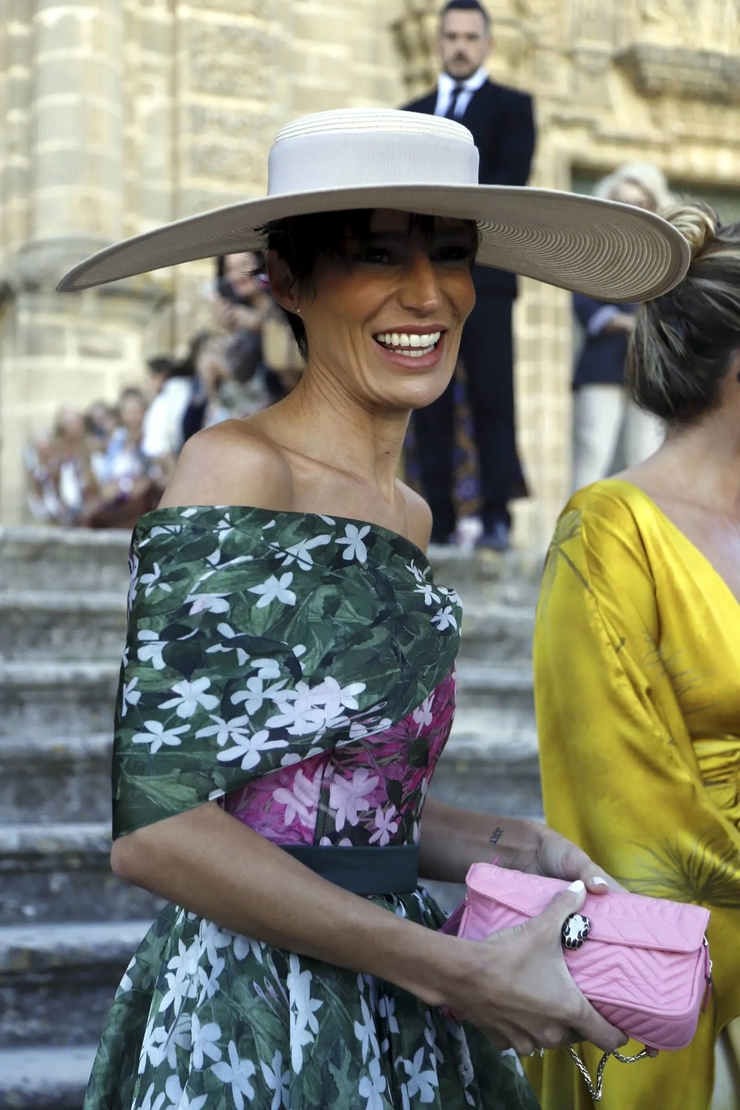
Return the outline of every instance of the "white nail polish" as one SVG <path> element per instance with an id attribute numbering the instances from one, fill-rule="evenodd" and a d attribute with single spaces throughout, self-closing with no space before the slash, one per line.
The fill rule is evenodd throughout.
<path id="1" fill-rule="evenodd" d="M 568 890 L 579 893 L 585 889 L 585 885 L 583 881 L 579 879 L 569 885 Z"/>
<path id="2" fill-rule="evenodd" d="M 607 882 L 603 877 L 597 876 L 591 879 L 592 885 L 608 886 Z"/>

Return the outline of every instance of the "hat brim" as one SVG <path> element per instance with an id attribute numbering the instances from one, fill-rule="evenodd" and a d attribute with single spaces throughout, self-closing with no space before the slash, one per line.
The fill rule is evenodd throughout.
<path id="1" fill-rule="evenodd" d="M 683 278 L 690 261 L 690 249 L 682 234 L 653 213 L 615 202 L 558 191 L 508 186 L 398 184 L 328 189 L 308 193 L 275 195 L 229 205 L 178 221 L 112 245 L 83 260 L 63 277 L 56 288 L 60 291 L 78 291 L 193 260 L 265 248 L 264 236 L 256 230 L 268 223 L 288 216 L 354 209 L 383 208 L 477 221 L 480 232 L 479 263 L 519 274 L 604 301 L 623 302 L 648 300 L 669 290 Z"/>

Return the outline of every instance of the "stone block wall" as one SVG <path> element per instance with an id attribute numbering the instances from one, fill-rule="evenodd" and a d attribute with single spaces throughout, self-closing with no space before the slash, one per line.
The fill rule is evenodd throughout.
<path id="1" fill-rule="evenodd" d="M 122 385 L 141 379 L 143 358 L 158 349 L 181 349 L 192 330 L 209 322 L 203 293 L 214 272 L 211 263 L 196 263 L 73 297 L 54 294 L 53 285 L 67 267 L 96 247 L 172 219 L 264 192 L 267 149 L 279 126 L 298 115 L 333 107 L 397 104 L 432 85 L 437 70 L 432 50 L 438 0 L 20 0 L 0 0 L 0 523 L 21 522 L 26 512 L 20 449 L 33 428 L 46 423 L 64 400 L 82 406 L 99 396 L 112 401 Z M 672 178 L 702 186 L 733 187 L 740 178 L 740 134 L 735 126 L 740 70 L 737 0 L 488 0 L 496 39 L 490 66 L 493 78 L 530 90 L 536 97 L 539 137 L 533 185 L 569 189 L 575 175 L 603 173 L 627 158 L 653 159 Z M 568 490 L 570 463 L 570 371 L 573 343 L 568 295 L 525 280 L 516 312 L 520 441 L 534 497 L 516 506 L 516 536 L 522 546 L 543 547 Z"/>

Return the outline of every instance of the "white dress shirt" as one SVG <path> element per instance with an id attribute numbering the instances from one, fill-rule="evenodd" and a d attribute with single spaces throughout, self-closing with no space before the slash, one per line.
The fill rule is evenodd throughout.
<path id="1" fill-rule="evenodd" d="M 438 94 L 434 114 L 438 116 L 445 116 L 451 102 L 455 85 L 462 84 L 462 90 L 458 97 L 455 112 L 455 119 L 459 121 L 465 113 L 474 92 L 482 86 L 488 78 L 488 72 L 484 67 L 480 67 L 473 75 L 464 81 L 458 82 L 446 73 L 440 73 L 438 80 Z"/>

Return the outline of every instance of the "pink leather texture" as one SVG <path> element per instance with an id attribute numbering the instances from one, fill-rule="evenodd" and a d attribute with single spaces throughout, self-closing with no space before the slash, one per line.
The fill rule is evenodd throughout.
<path id="1" fill-rule="evenodd" d="M 632 1037 L 650 1047 L 666 1051 L 684 1048 L 693 1038 L 708 983 L 709 957 L 704 941 L 710 911 L 698 906 L 614 891 L 605 895 L 589 895 L 580 912 L 591 920 L 591 934 L 579 950 L 564 950 L 565 961 L 578 987 L 606 1019 Z M 523 923 L 542 912 L 557 892 L 567 888 L 568 882 L 500 868 L 494 864 L 474 863 L 467 875 L 467 897 L 442 930 L 475 941 L 493 933 Z"/>

